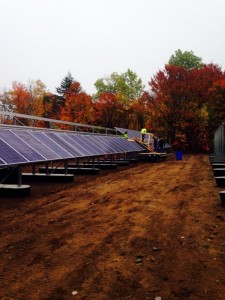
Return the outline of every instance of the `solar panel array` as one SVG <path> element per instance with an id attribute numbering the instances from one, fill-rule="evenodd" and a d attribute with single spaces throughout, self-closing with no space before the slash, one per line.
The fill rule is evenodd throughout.
<path id="1" fill-rule="evenodd" d="M 81 134 L 70 132 L 57 132 L 42 130 L 44 131 L 7 129 L 0 129 L 0 166 L 4 166 L 13 165 L 35 163 L 49 161 L 63 160 L 68 159 L 86 157 L 94 157 L 109 154 L 113 154 L 135 152 L 139 152 L 146 149 L 142 146 L 135 142 L 130 142 L 123 138 L 114 136 L 86 134 Z"/>

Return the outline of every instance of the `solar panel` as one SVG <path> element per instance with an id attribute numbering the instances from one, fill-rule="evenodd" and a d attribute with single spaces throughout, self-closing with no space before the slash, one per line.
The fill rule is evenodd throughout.
<path id="1" fill-rule="evenodd" d="M 56 142 L 59 145 L 63 148 L 70 152 L 73 156 L 74 157 L 81 157 L 86 155 L 82 155 L 82 153 L 77 150 L 72 143 L 68 142 L 67 138 L 60 133 L 51 132 L 47 132 L 46 135 Z"/>
<path id="2" fill-rule="evenodd" d="M 111 136 L 102 136 L 98 135 L 100 136 L 95 136 L 93 140 L 94 144 L 95 142 L 98 147 L 99 144 L 103 152 L 105 152 L 105 154 L 111 154 L 118 153 L 122 151 L 123 153 L 123 151 L 118 149 L 118 148 L 113 147 L 111 141 L 110 143 L 111 139 Z"/>
<path id="3" fill-rule="evenodd" d="M 130 141 L 129 143 L 126 139 L 122 138 L 118 139 L 117 137 L 116 139 L 112 137 L 110 140 L 110 144 L 113 146 L 118 148 L 118 146 L 120 150 L 120 148 L 124 149 L 125 152 L 128 152 L 130 148 Z"/>
<path id="4" fill-rule="evenodd" d="M 29 132 L 38 140 L 46 146 L 47 146 L 53 150 L 54 152 L 62 158 L 72 158 L 73 156 L 73 155 L 61 146 L 59 145 L 53 140 L 44 133 L 43 132 L 35 131 L 33 131 Z"/>
<path id="5" fill-rule="evenodd" d="M 109 137 L 108 141 L 110 146 L 115 149 L 117 149 L 118 153 L 119 151 L 120 153 L 122 148 L 124 150 L 121 152 L 128 152 L 139 151 L 143 151 L 143 146 L 135 142 L 131 142 L 127 141 L 127 139 L 115 137 Z"/>
<path id="6" fill-rule="evenodd" d="M 80 156 L 84 156 L 82 157 L 93 155 L 84 148 L 86 147 L 84 147 L 78 143 L 73 140 L 70 136 L 74 134 L 68 134 L 64 133 L 60 135 L 63 140 L 74 148 Z"/>
<path id="7" fill-rule="evenodd" d="M 123 138 L 117 139 L 119 138 L 114 139 L 113 137 L 110 142 L 110 143 L 113 147 L 117 147 L 119 149 L 117 150 L 124 149 L 124 152 L 127 152 L 130 147 L 130 142 L 127 142 L 127 140 Z"/>
<path id="8" fill-rule="evenodd" d="M 97 136 L 96 139 L 98 141 L 104 145 L 108 152 L 113 151 L 113 153 L 120 153 L 121 151 L 123 152 L 125 151 L 121 149 L 123 149 L 122 146 L 119 146 L 115 144 L 113 145 L 112 141 L 112 137 L 106 137 L 105 139 L 105 136 Z M 118 137 L 117 139 L 119 139 Z"/>
<path id="9" fill-rule="evenodd" d="M 99 152 L 101 151 L 93 145 L 90 141 L 87 135 L 75 134 L 74 133 L 73 139 L 77 139 L 75 140 L 88 150 L 91 154 L 91 156 L 100 155 Z"/>
<path id="10" fill-rule="evenodd" d="M 85 145 L 88 145 L 90 149 L 92 149 L 93 156 L 94 155 L 103 155 L 107 154 L 107 152 L 100 143 L 96 142 L 96 136 L 94 135 L 83 135 L 82 138 L 83 142 L 87 144 Z M 81 138 L 81 137 L 79 134 L 78 136 Z"/>
<path id="11" fill-rule="evenodd" d="M 88 147 L 87 143 L 84 143 L 80 140 L 78 140 L 78 136 L 80 135 L 71 134 L 67 133 L 66 135 L 70 141 L 71 139 L 75 145 L 77 149 L 85 155 L 88 156 L 92 156 L 97 154 L 93 153 L 93 149 L 89 146 Z"/>
<path id="12" fill-rule="evenodd" d="M 42 161 L 46 159 L 38 153 L 31 147 L 26 143 L 23 141 L 11 131 L 9 130 L 4 130 L 0 131 L 0 138 L 5 142 L 11 147 L 14 149 L 15 149 L 29 161 L 33 162 L 38 161 Z"/>
<path id="13" fill-rule="evenodd" d="M 17 164 L 26 163 L 28 162 L 26 158 L 21 155 L 15 150 L 7 144 L 1 139 L 0 140 L 0 144 L 1 154 L 0 152 L 1 160 L 2 160 L 6 162 L 6 164 Z"/>
<path id="14" fill-rule="evenodd" d="M 32 136 L 30 131 L 26 131 L 18 130 L 16 131 L 16 135 L 30 145 L 44 157 L 44 160 L 56 160 L 62 158 L 50 149 L 52 148 L 46 146 L 38 140 L 33 136 Z"/>
<path id="15" fill-rule="evenodd" d="M 109 145 L 103 142 L 104 138 L 104 135 L 103 137 L 99 136 L 92 136 L 88 137 L 88 138 L 97 149 L 98 147 L 100 151 L 104 154 L 111 154 L 115 152 L 115 150 L 113 150 L 113 149 L 109 147 Z"/>
<path id="16" fill-rule="evenodd" d="M 146 149 L 144 146 L 139 144 L 140 143 L 134 142 L 130 142 L 125 139 L 121 139 L 120 143 L 128 152 L 131 151 L 131 152 L 134 151 L 143 151 L 143 149 L 147 150 Z"/>

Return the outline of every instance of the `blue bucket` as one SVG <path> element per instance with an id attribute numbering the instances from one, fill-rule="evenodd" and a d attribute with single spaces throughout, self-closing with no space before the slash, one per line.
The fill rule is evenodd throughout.
<path id="1" fill-rule="evenodd" d="M 176 160 L 182 160 L 182 158 L 183 154 L 182 151 L 176 151 Z"/>

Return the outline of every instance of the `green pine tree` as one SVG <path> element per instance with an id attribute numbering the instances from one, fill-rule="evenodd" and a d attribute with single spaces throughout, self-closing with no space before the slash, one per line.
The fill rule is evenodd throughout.
<path id="1" fill-rule="evenodd" d="M 63 97 L 68 89 L 70 88 L 71 84 L 75 82 L 75 81 L 70 72 L 69 72 L 65 78 L 61 81 L 61 83 L 60 87 L 56 88 L 57 93 L 61 96 Z"/>

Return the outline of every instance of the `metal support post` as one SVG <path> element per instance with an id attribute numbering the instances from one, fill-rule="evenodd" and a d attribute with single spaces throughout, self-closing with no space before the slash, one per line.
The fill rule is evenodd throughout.
<path id="1" fill-rule="evenodd" d="M 22 171 L 21 166 L 19 166 L 17 167 L 18 177 L 18 186 L 21 186 L 22 184 Z"/>
<path id="2" fill-rule="evenodd" d="M 68 175 L 68 163 L 67 159 L 64 163 L 65 173 L 65 175 Z"/>

